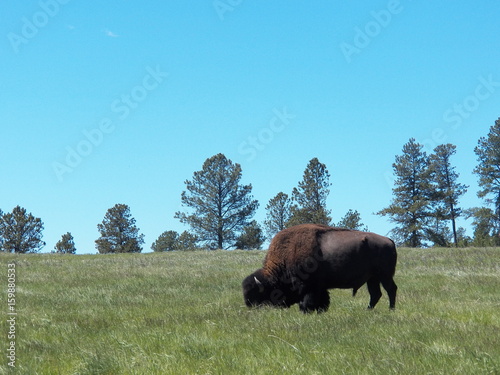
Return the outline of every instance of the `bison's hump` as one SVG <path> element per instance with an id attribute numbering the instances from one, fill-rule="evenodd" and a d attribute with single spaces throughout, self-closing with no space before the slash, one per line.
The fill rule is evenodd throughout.
<path id="1" fill-rule="evenodd" d="M 340 229 L 317 224 L 301 224 L 283 230 L 277 233 L 271 242 L 268 252 L 264 261 L 263 270 L 267 277 L 278 272 L 281 270 L 293 267 L 304 262 L 310 257 L 316 255 L 316 252 L 320 251 L 319 238 L 325 232 Z"/>

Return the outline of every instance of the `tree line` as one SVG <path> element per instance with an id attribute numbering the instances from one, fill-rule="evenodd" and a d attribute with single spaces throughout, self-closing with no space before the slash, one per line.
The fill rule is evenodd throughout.
<path id="1" fill-rule="evenodd" d="M 200 171 L 194 172 L 192 179 L 185 181 L 186 190 L 181 193 L 181 202 L 184 210 L 175 213 L 175 217 L 182 223 L 186 224 L 191 228 L 180 234 L 172 230 L 166 230 L 151 244 L 151 249 L 156 252 L 178 250 L 215 249 L 260 249 L 267 238 L 271 237 L 280 230 L 292 225 L 309 222 L 331 224 L 330 210 L 326 210 L 326 200 L 329 194 L 330 176 L 326 166 L 314 157 L 307 166 L 303 178 L 293 190 L 291 196 L 280 191 L 266 206 L 267 215 L 262 227 L 253 217 L 260 204 L 252 195 L 252 184 L 241 184 L 242 172 L 241 165 L 234 163 L 221 153 L 208 158 Z M 144 241 L 144 235 L 140 233 L 130 212 L 130 207 L 124 204 L 117 204 L 107 210 L 103 222 L 97 225 L 100 236 L 95 242 L 97 251 L 102 254 L 108 253 L 141 252 Z M 0 210 L 0 249 L 6 252 L 27 253 L 40 251 L 46 244 L 42 240 L 43 222 L 18 205 L 12 212 L 4 214 Z M 73 236 L 69 231 L 54 245 L 53 253 L 75 253 L 76 249 Z M 360 214 L 356 211 L 350 210 L 339 225 L 356 229 L 362 229 Z"/>
<path id="2" fill-rule="evenodd" d="M 260 203 L 252 197 L 252 185 L 241 183 L 242 169 L 240 164 L 234 163 L 220 152 L 204 161 L 201 171 L 195 171 L 191 179 L 185 181 L 185 189 L 181 195 L 182 210 L 175 213 L 174 217 L 191 228 L 180 234 L 172 230 L 166 230 L 151 244 L 151 249 L 157 252 L 177 250 L 216 249 L 260 249 L 267 238 L 271 238 L 279 231 L 290 226 L 305 223 L 317 223 L 359 230 L 367 230 L 357 210 L 351 208 L 339 222 L 334 223 L 326 203 L 330 190 L 330 175 L 327 167 L 316 158 L 311 159 L 307 165 L 302 178 L 289 194 L 279 191 L 266 205 L 266 218 L 262 225 L 253 219 Z M 485 206 L 461 209 L 459 201 L 469 187 L 459 182 L 459 176 L 451 161 L 456 152 L 456 145 L 446 144 L 437 146 L 429 156 L 413 137 L 403 146 L 402 154 L 396 156 L 392 166 L 394 175 L 393 199 L 387 207 L 380 210 L 376 215 L 385 216 L 395 225 L 390 234 L 398 245 L 413 247 L 440 246 L 500 246 L 500 117 L 491 128 L 487 136 L 480 138 L 474 151 L 477 156 L 478 164 L 472 172 L 478 176 L 478 196 L 484 199 Z M 127 205 L 117 204 L 107 211 L 103 221 L 97 225 L 100 236 L 95 242 L 98 253 L 142 252 L 144 239 Z M 11 213 L 3 213 L 0 209 L 0 250 L 6 252 L 26 253 L 39 251 L 46 245 L 42 240 L 43 222 L 18 205 Z M 76 253 L 73 236 L 68 232 L 55 244 L 53 252 Z M 467 236 L 464 228 L 457 227 L 456 221 L 460 217 L 472 219 L 473 237 Z"/>
<path id="3" fill-rule="evenodd" d="M 490 129 L 488 135 L 480 138 L 474 150 L 478 163 L 472 172 L 478 176 L 478 184 L 480 189 L 476 194 L 485 201 L 485 206 L 462 209 L 459 205 L 459 199 L 469 188 L 458 181 L 459 176 L 451 162 L 451 158 L 456 152 L 456 146 L 451 144 L 438 145 L 430 156 L 423 150 L 423 146 L 412 138 L 404 145 L 402 155 L 397 156 L 393 168 L 395 178 L 392 203 L 376 214 L 386 216 L 396 225 L 391 232 L 396 242 L 404 246 L 419 247 L 431 245 L 438 246 L 496 246 L 500 244 L 500 117 Z M 464 228 L 457 228 L 456 221 L 460 217 L 472 219 L 473 237 L 467 236 Z"/>

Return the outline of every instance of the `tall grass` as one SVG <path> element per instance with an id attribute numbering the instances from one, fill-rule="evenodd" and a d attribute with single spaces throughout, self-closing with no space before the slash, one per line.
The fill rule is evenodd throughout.
<path id="1" fill-rule="evenodd" d="M 331 290 L 332 305 L 326 314 L 302 315 L 296 306 L 286 310 L 267 308 L 249 310 L 244 306 L 241 293 L 241 280 L 261 265 L 265 252 L 183 252 L 156 254 L 87 255 L 22 255 L 0 254 L 3 291 L 0 309 L 6 311 L 7 263 L 15 262 L 17 279 L 16 374 L 274 374 L 500 374 L 500 249 L 400 249 L 395 280 L 399 287 L 396 311 L 389 311 L 386 294 L 373 311 L 367 311 L 368 293 L 363 287 L 353 299 L 349 290 Z M 5 313 L 0 324 L 1 347 L 7 348 Z M 2 355 L 0 374 L 10 374 L 6 355 Z"/>

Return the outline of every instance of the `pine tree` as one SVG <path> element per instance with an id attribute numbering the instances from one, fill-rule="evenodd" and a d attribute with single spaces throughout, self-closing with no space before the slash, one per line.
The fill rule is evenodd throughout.
<path id="1" fill-rule="evenodd" d="M 270 200 L 265 208 L 267 212 L 266 217 L 264 224 L 266 232 L 269 238 L 272 238 L 278 232 L 286 228 L 289 221 L 291 217 L 291 201 L 288 195 L 280 191 L 275 197 Z"/>
<path id="2" fill-rule="evenodd" d="M 62 238 L 56 244 L 54 248 L 55 253 L 68 254 L 74 254 L 76 253 L 76 249 L 73 236 L 72 236 L 70 232 L 65 233 L 67 234 L 62 235 Z"/>
<path id="3" fill-rule="evenodd" d="M 198 248 L 197 244 L 198 240 L 196 236 L 192 234 L 187 231 L 183 231 L 179 236 L 176 243 L 176 249 L 182 251 L 196 250 Z"/>
<path id="4" fill-rule="evenodd" d="M 432 199 L 435 222 L 437 226 L 433 232 L 434 235 L 439 237 L 441 246 L 446 245 L 449 229 L 445 226 L 439 227 L 441 221 L 450 221 L 452 225 L 453 243 L 458 247 L 458 238 L 456 224 L 456 219 L 461 216 L 462 210 L 458 206 L 458 200 L 467 190 L 468 186 L 457 182 L 459 175 L 451 165 L 450 159 L 456 152 L 456 146 L 451 144 L 438 145 L 434 150 L 434 154 L 430 155 L 430 163 L 431 179 L 435 185 Z"/>
<path id="5" fill-rule="evenodd" d="M 30 212 L 29 215 L 23 207 L 16 206 L 11 213 L 6 213 L 0 216 L 0 242 L 2 251 L 17 253 L 35 253 L 41 250 L 46 243 L 42 240 L 43 223 L 40 218 L 35 218 Z"/>
<path id="6" fill-rule="evenodd" d="M 264 243 L 265 239 L 263 235 L 262 230 L 258 224 L 254 219 L 249 225 L 244 228 L 242 234 L 238 238 L 235 245 L 236 249 L 249 250 L 253 250 L 255 249 L 260 250 L 263 243 Z"/>
<path id="7" fill-rule="evenodd" d="M 292 198 L 295 204 L 291 207 L 292 215 L 289 225 L 295 225 L 305 223 L 313 223 L 329 225 L 331 221 L 330 210 L 326 210 L 326 201 L 330 191 L 329 188 L 331 185 L 329 181 L 330 175 L 325 164 L 320 163 L 317 158 L 312 158 L 304 171 L 303 180 L 298 183 L 298 188 L 294 188 L 292 194 Z"/>
<path id="8" fill-rule="evenodd" d="M 486 200 L 485 201 L 489 204 L 493 205 L 494 209 L 494 214 L 495 228 L 500 228 L 500 117 L 491 128 L 487 137 L 481 137 L 474 151 L 477 155 L 479 164 L 476 167 L 473 172 L 479 176 L 479 185 L 482 189 L 478 191 L 477 196 Z M 494 235 L 500 235 L 498 232 Z"/>
<path id="9" fill-rule="evenodd" d="M 151 249 L 155 252 L 159 252 L 172 251 L 177 249 L 177 243 L 179 235 L 176 231 L 169 230 L 162 233 L 155 242 L 151 245 Z"/>
<path id="10" fill-rule="evenodd" d="M 473 218 L 472 226 L 473 228 L 473 237 L 471 245 L 479 247 L 498 246 L 500 243 L 498 236 L 496 235 L 500 230 L 496 215 L 492 209 L 485 207 L 475 207 L 464 211 L 467 219 Z"/>
<path id="11" fill-rule="evenodd" d="M 367 226 L 362 223 L 360 213 L 356 210 L 349 209 L 345 216 L 336 224 L 337 227 L 342 228 L 363 231 L 368 231 L 368 230 Z"/>
<path id="12" fill-rule="evenodd" d="M 151 249 L 156 252 L 175 251 L 179 251 L 194 250 L 198 248 L 196 244 L 197 240 L 196 236 L 192 235 L 187 231 L 182 232 L 180 235 L 176 231 L 170 230 L 162 233 L 154 243 L 152 244 Z"/>
<path id="13" fill-rule="evenodd" d="M 471 246 L 473 241 L 473 239 L 467 235 L 466 230 L 466 229 L 462 227 L 458 227 L 457 230 L 458 247 L 462 247 L 462 248 Z"/>
<path id="14" fill-rule="evenodd" d="M 144 235 L 139 233 L 139 229 L 135 224 L 135 219 L 131 216 L 130 209 L 126 204 L 117 204 L 108 210 L 102 223 L 97 225 L 99 231 L 101 235 L 95 242 L 97 250 L 102 254 L 107 253 L 138 253 L 142 251 L 141 245 L 144 243 Z"/>
<path id="15" fill-rule="evenodd" d="M 195 235 L 211 249 L 217 248 L 222 249 L 232 247 L 237 236 L 250 221 L 258 207 L 258 202 L 251 196 L 252 185 L 241 185 L 242 170 L 239 164 L 235 164 L 222 154 L 218 154 L 206 160 L 203 165 L 202 170 L 195 172 L 191 181 L 185 181 L 187 191 L 183 191 L 181 197 L 182 204 L 195 212 L 178 212 L 174 215 L 182 222 L 190 225 Z"/>
<path id="16" fill-rule="evenodd" d="M 423 245 L 426 238 L 426 233 L 431 215 L 430 206 L 430 199 L 431 189 L 429 181 L 430 172 L 429 169 L 429 162 L 426 153 L 422 151 L 423 147 L 412 138 L 403 146 L 403 154 L 396 157 L 393 169 L 396 178 L 393 190 L 394 197 L 390 206 L 378 212 L 377 215 L 389 216 L 389 220 L 396 224 L 396 228 L 391 231 L 397 242 L 406 246 L 415 247 L 419 247 Z"/>

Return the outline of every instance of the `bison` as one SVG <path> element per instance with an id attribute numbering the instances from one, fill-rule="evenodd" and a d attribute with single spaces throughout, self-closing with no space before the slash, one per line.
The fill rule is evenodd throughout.
<path id="1" fill-rule="evenodd" d="M 244 279 L 242 285 L 245 304 L 249 307 L 268 305 L 280 307 L 289 307 L 298 302 L 300 310 L 305 313 L 316 311 L 323 312 L 328 309 L 330 302 L 328 290 L 334 288 L 353 289 L 353 297 L 361 286 L 367 283 L 370 299 L 368 308 L 373 309 L 382 296 L 380 283 L 388 293 L 390 309 L 395 309 L 397 287 L 393 279 L 397 260 L 396 246 L 391 239 L 373 233 L 342 229 L 316 224 L 302 224 L 282 230 L 273 238 L 262 267 Z"/>

